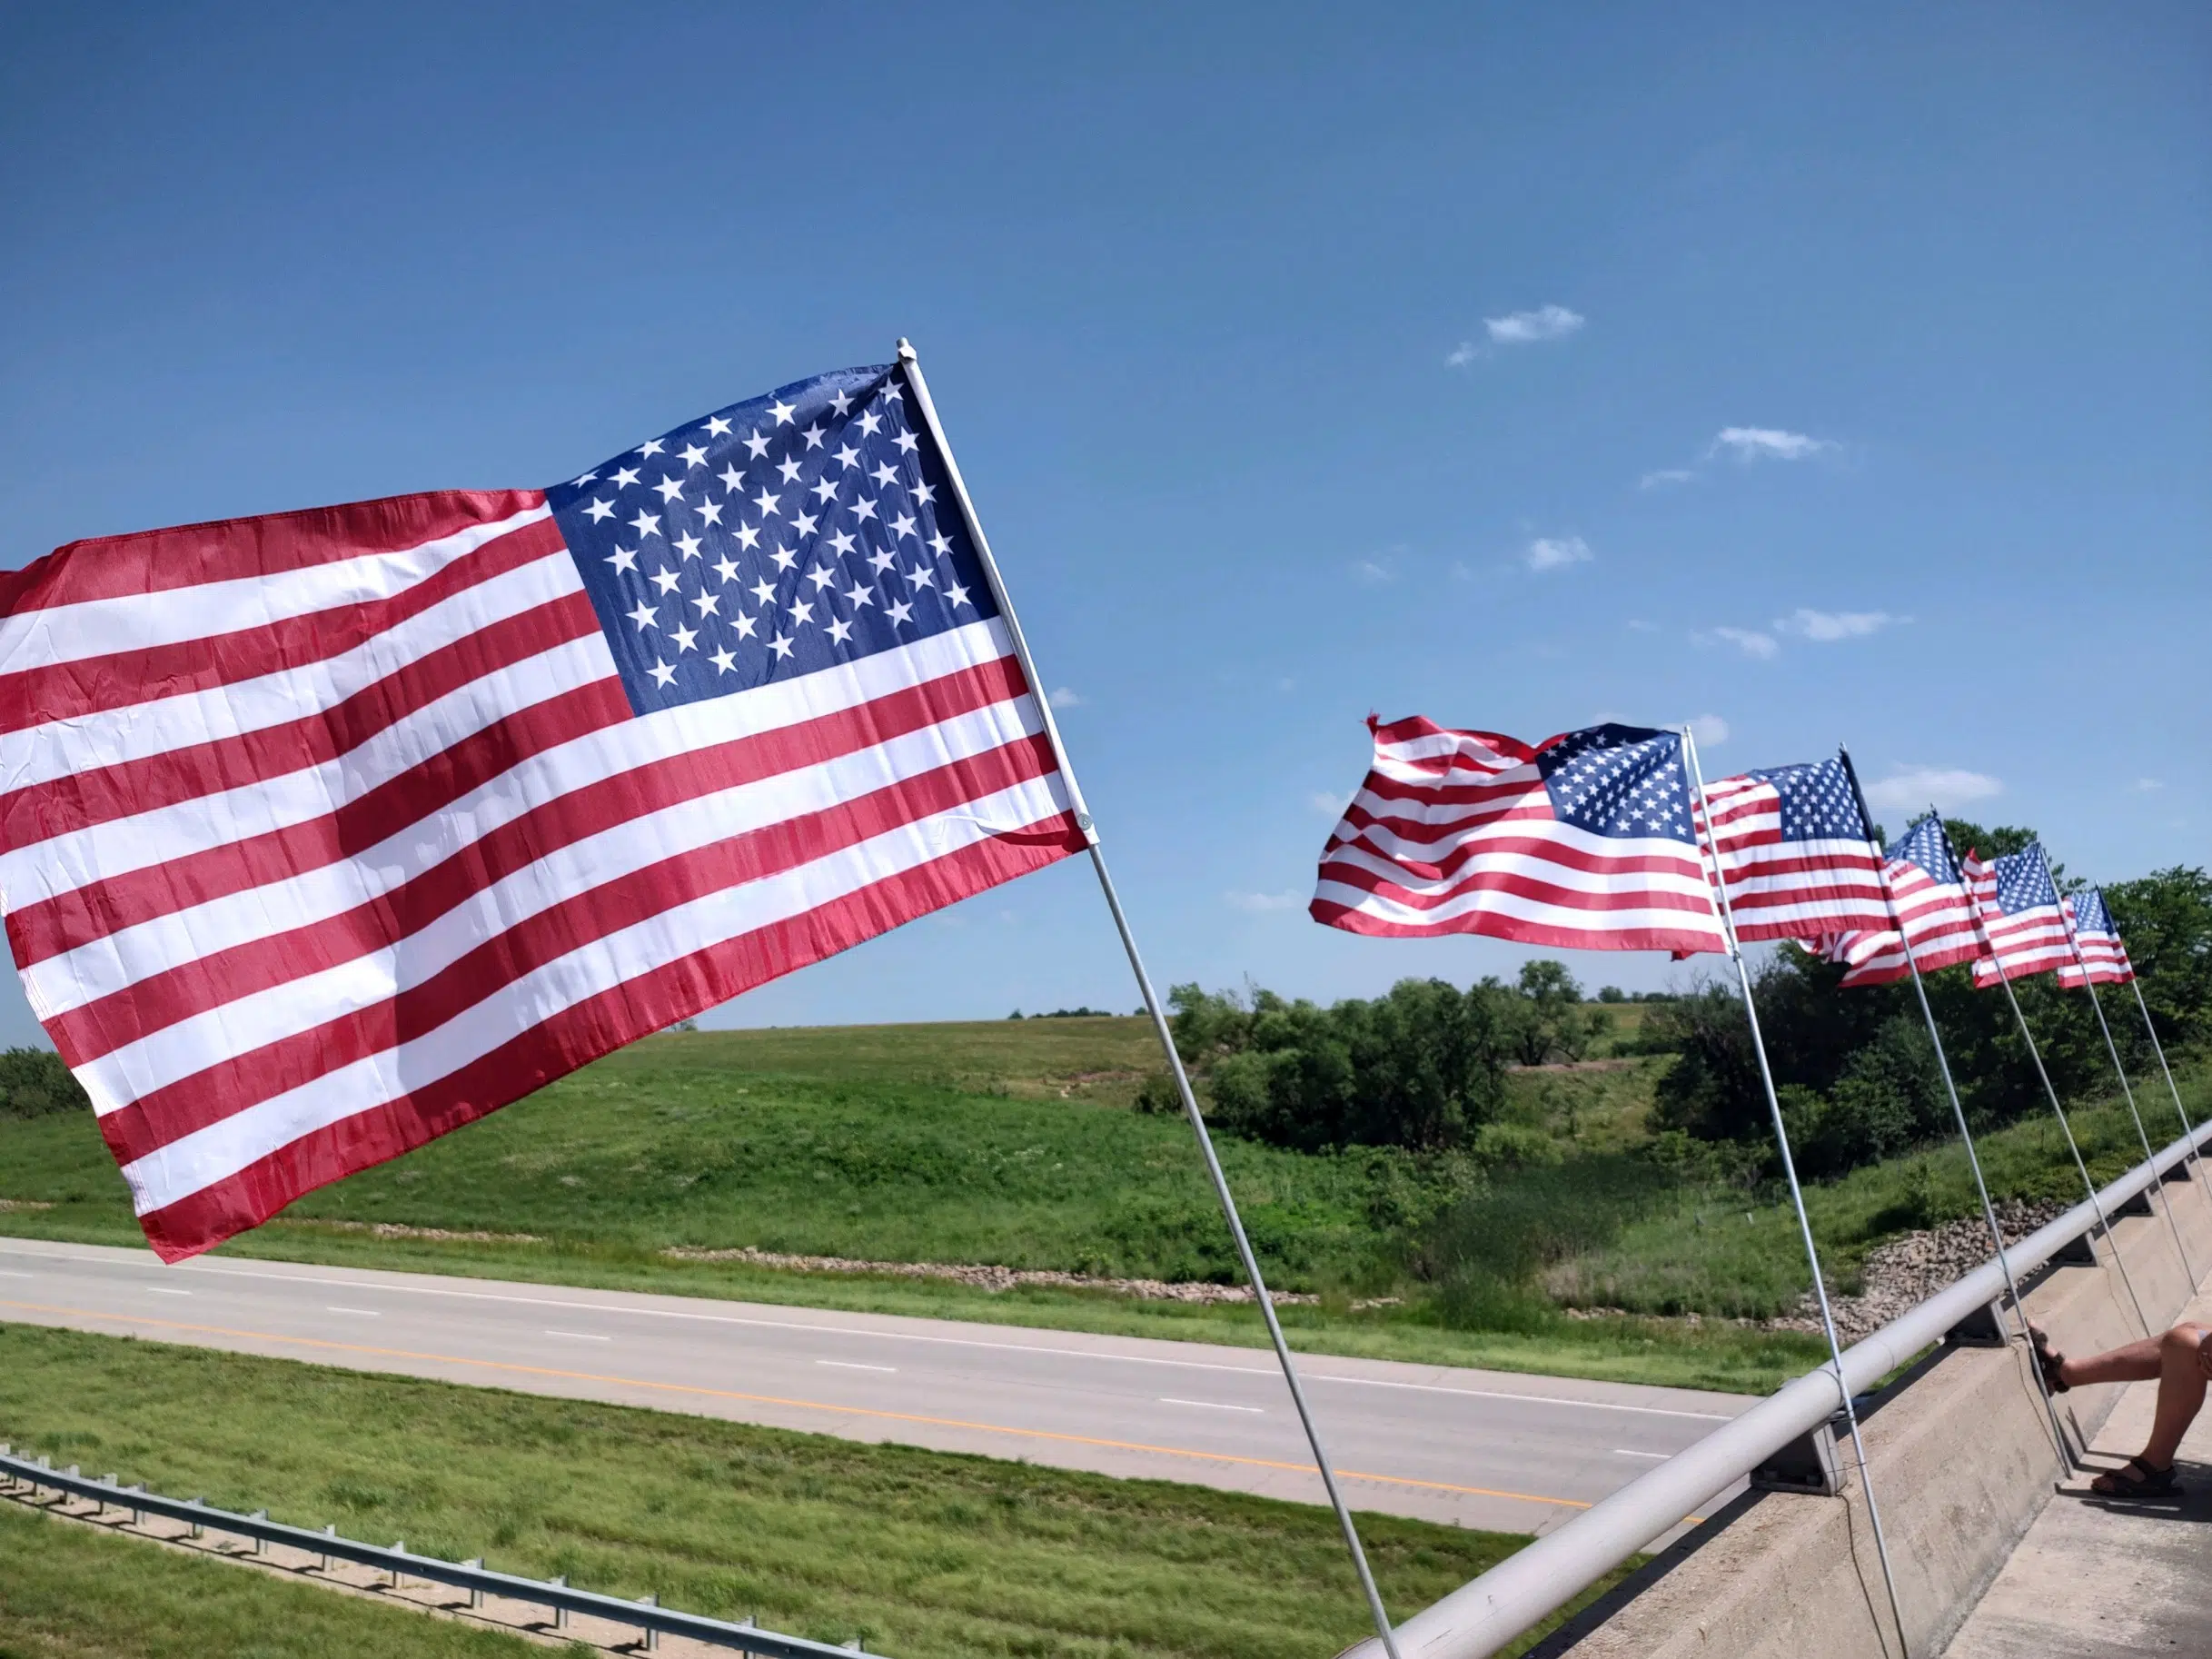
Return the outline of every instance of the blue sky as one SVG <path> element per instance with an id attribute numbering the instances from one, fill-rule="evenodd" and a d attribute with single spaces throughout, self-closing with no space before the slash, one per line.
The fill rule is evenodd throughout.
<path id="1" fill-rule="evenodd" d="M 1711 772 L 1802 760 L 1846 740 L 1897 820 L 1932 787 L 1948 808 L 2039 827 L 2071 869 L 2108 879 L 2212 857 L 2206 628 L 2212 598 L 2212 14 L 2197 5 L 1823 8 L 861 7 L 15 9 L 1 25 L 0 476 L 12 565 L 76 537 L 433 488 L 545 484 L 693 414 L 914 339 L 1017 602 L 1155 973 L 1325 997 L 1374 992 L 1403 974 L 1509 972 L 1526 952 L 1480 939 L 1407 946 L 1330 933 L 1303 916 L 1316 849 L 1364 766 L 1369 710 L 1541 737 L 1598 719 L 1703 722 Z M 1069 863 L 764 989 L 715 1016 L 721 1024 L 947 1018 L 1136 998 L 1086 867 Z M 1663 984 L 1662 959 L 1579 957 L 1586 983 Z M 33 1029 L 11 983 L 0 1040 Z"/>

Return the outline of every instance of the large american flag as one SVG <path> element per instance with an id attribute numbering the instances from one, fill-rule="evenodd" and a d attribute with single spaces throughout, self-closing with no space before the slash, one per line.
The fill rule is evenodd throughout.
<path id="1" fill-rule="evenodd" d="M 1822 761 L 1756 770 L 1712 781 L 1705 790 L 1711 815 L 1711 840 L 1725 880 L 1737 936 L 1744 940 L 1801 939 L 1830 932 L 1887 929 L 1890 919 L 1882 894 L 1880 865 L 1859 809 L 1850 777 L 1839 758 Z"/>
<path id="2" fill-rule="evenodd" d="M 1929 813 L 1884 850 L 1883 873 L 1903 927 L 1903 936 L 1885 919 L 1880 928 L 1824 936 L 1807 947 L 1848 969 L 1840 982 L 1849 988 L 1876 985 L 1900 980 L 1910 972 L 1905 948 L 1909 940 L 1913 960 L 1924 973 L 1973 959 L 1983 954 L 1980 940 L 1940 818 Z"/>
<path id="3" fill-rule="evenodd" d="M 1373 767 L 1322 853 L 1311 914 L 1316 921 L 1354 932 L 1390 938 L 1477 933 L 1552 948 L 1724 951 L 1726 944 L 1694 831 L 1681 734 L 1611 724 L 1565 734 L 1533 746 L 1492 733 L 1453 730 L 1416 716 L 1383 725 L 1372 720 Z"/>
<path id="4" fill-rule="evenodd" d="M 646 1033 L 1085 846 L 1046 729 L 901 368 L 840 370 L 684 425 L 549 490 L 429 494 L 70 544 L 0 587 L 1 903 L 28 999 L 92 1098 L 149 1240 L 170 1260 L 210 1247 L 303 1193 L 465 1124 Z"/>
<path id="5" fill-rule="evenodd" d="M 2124 983 L 2135 979 L 2135 971 L 2111 918 L 2101 889 L 2091 889 L 2084 893 L 2061 900 L 2075 926 L 2075 937 L 2088 972 L 2069 956 L 2058 969 L 2058 984 L 2067 988 L 2080 988 L 2087 983 Z"/>
<path id="6" fill-rule="evenodd" d="M 2055 970 L 2074 959 L 2059 899 L 2038 846 L 1985 863 L 1970 852 L 1963 866 L 1995 957 L 1976 961 L 1973 977 L 1979 988 Z"/>

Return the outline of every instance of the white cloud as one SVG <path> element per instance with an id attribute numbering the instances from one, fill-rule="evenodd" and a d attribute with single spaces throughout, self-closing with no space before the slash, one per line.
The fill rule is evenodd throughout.
<path id="1" fill-rule="evenodd" d="M 1301 907 L 1307 896 L 1293 889 L 1276 893 L 1261 893 L 1229 890 L 1222 896 L 1232 906 L 1248 913 L 1258 914 L 1288 910 Z"/>
<path id="2" fill-rule="evenodd" d="M 1313 791 L 1306 798 L 1308 806 L 1318 815 L 1334 820 L 1342 817 L 1348 804 L 1345 798 L 1340 794 L 1329 791 Z"/>
<path id="3" fill-rule="evenodd" d="M 1829 642 L 1873 634 L 1886 627 L 1909 622 L 1912 619 L 1881 611 L 1856 612 L 1830 612 L 1799 607 L 1790 617 L 1778 620 L 1772 625 L 1777 631 L 1796 634 L 1813 641 Z"/>
<path id="4" fill-rule="evenodd" d="M 2146 777 L 2136 780 L 2132 787 L 2136 790 L 2141 792 L 2150 792 L 2161 790 L 2165 787 L 2164 780 Z"/>
<path id="5" fill-rule="evenodd" d="M 1747 656 L 1761 661 L 1772 659 L 1779 654 L 1780 645 L 1772 636 L 1761 631 L 1722 626 L 1711 631 L 1711 637 L 1736 646 Z"/>
<path id="6" fill-rule="evenodd" d="M 1747 462 L 1759 459 L 1799 460 L 1838 447 L 1833 442 L 1782 430 L 1751 427 L 1730 427 L 1720 432 L 1708 453 L 1728 453 L 1738 460 Z"/>
<path id="7" fill-rule="evenodd" d="M 1053 709 L 1073 708 L 1083 705 L 1086 700 L 1069 687 L 1063 686 L 1053 690 L 1047 700 Z"/>
<path id="8" fill-rule="evenodd" d="M 1594 553 L 1579 535 L 1562 538 L 1541 538 L 1531 541 L 1522 555 L 1523 561 L 1531 571 L 1542 572 L 1562 569 L 1594 559 Z"/>
<path id="9" fill-rule="evenodd" d="M 1632 631 L 1649 633 L 1661 631 L 1657 624 L 1642 618 L 1632 618 L 1626 621 L 1625 626 Z"/>
<path id="10" fill-rule="evenodd" d="M 1730 735 L 1731 730 L 1727 721 L 1716 714 L 1708 713 L 1694 717 L 1686 722 L 1698 744 L 1706 748 L 1715 747 L 1726 741 Z"/>
<path id="11" fill-rule="evenodd" d="M 1457 369 L 1465 367 L 1485 354 L 1484 349 L 1473 340 L 1463 340 L 1443 360 L 1447 367 Z"/>
<path id="12" fill-rule="evenodd" d="M 1691 468 L 1664 468 L 1651 471 L 1642 474 L 1639 482 L 1639 489 L 1648 490 L 1688 483 L 1695 481 L 1699 474 Z"/>
<path id="13" fill-rule="evenodd" d="M 1388 561 L 1380 556 L 1368 556 L 1354 560 L 1351 566 L 1352 572 L 1362 581 L 1370 583 L 1383 583 L 1394 581 L 1396 573 Z"/>
<path id="14" fill-rule="evenodd" d="M 1484 326 L 1491 343 L 1502 344 L 1533 343 L 1565 338 L 1582 329 L 1587 320 L 1581 314 L 1557 303 L 1548 303 L 1533 310 L 1512 313 L 1502 317 L 1484 318 Z"/>
<path id="15" fill-rule="evenodd" d="M 1909 766 L 1867 786 L 1866 794 L 1870 807 L 1916 811 L 1930 804 L 1955 809 L 2003 793 L 2003 784 L 1994 777 L 1961 769 Z"/>

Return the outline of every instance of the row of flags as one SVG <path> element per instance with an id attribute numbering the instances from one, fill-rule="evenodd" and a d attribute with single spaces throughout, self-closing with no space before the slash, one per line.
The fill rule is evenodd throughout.
<path id="1" fill-rule="evenodd" d="M 1882 848 L 1845 757 L 1740 773 L 1696 789 L 1684 738 L 1679 732 L 1606 724 L 1531 745 L 1492 733 L 1450 730 L 1417 718 L 1372 725 L 1375 753 L 1370 771 L 1323 850 L 1311 914 L 1319 922 L 1353 932 L 1396 938 L 1472 933 L 1550 947 L 1671 950 L 1677 958 L 1727 949 L 1721 899 L 1741 941 L 1789 939 L 1844 968 L 1845 986 L 1887 984 L 1909 974 L 1908 953 L 1923 972 L 1971 961 L 1978 986 L 2053 971 L 2066 987 L 2130 980 L 2135 975 L 2099 889 L 2060 895 L 2040 844 L 1985 861 L 1974 849 L 1958 859 L 1933 810 Z"/>

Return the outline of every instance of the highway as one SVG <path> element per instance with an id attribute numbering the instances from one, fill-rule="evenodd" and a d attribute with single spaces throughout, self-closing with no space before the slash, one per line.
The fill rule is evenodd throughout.
<path id="1" fill-rule="evenodd" d="M 1172 1479 L 1318 1504 L 1325 1498 L 1280 1374 L 1265 1350 L 500 1281 L 208 1257 L 166 1268 L 146 1251 L 0 1237 L 0 1318 L 659 1409 L 1131 1476 Z M 1354 1506 L 1515 1533 L 1547 1531 L 1753 1403 L 1742 1396 L 1307 1355 L 1299 1366 L 1326 1444 Z"/>

